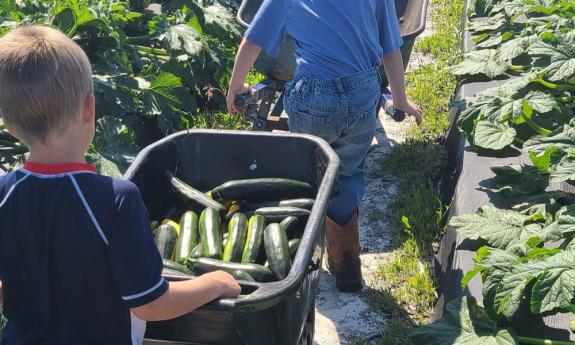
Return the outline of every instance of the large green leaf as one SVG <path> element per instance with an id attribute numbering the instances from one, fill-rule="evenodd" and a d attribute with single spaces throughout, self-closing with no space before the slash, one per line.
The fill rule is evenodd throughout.
<path id="1" fill-rule="evenodd" d="M 463 235 L 473 239 L 484 239 L 490 246 L 501 249 L 507 249 L 511 247 L 527 241 L 530 238 L 537 235 L 541 229 L 540 224 L 526 224 L 530 217 L 517 212 L 500 210 L 492 206 L 482 206 L 473 214 L 464 215 L 453 217 L 450 222 L 450 225 L 459 231 Z"/>
<path id="2" fill-rule="evenodd" d="M 536 167 L 525 165 L 508 165 L 504 166 L 495 166 L 490 169 L 496 174 L 495 181 L 496 185 L 503 194 L 507 196 L 511 196 L 529 194 L 536 192 L 542 192 L 548 185 L 548 176 L 541 173 Z"/>
<path id="3" fill-rule="evenodd" d="M 234 40 L 241 36 L 241 34 L 238 28 L 233 14 L 230 10 L 218 3 L 213 4 L 203 8 L 204 12 L 205 20 L 204 32 L 205 32 L 219 38 L 224 41 Z"/>
<path id="4" fill-rule="evenodd" d="M 568 156 L 564 156 L 554 169 L 552 170 L 550 178 L 550 183 L 556 183 L 564 181 L 575 181 L 575 157 L 571 155 L 566 155 Z"/>
<path id="5" fill-rule="evenodd" d="M 487 149 L 496 150 L 500 150 L 512 144 L 516 134 L 515 130 L 505 123 L 495 123 L 488 121 L 479 121 L 476 126 L 473 143 L 475 145 Z"/>
<path id="6" fill-rule="evenodd" d="M 137 112 L 137 97 L 134 90 L 139 88 L 137 81 L 127 75 L 123 74 L 118 76 L 102 75 L 94 75 L 94 92 L 97 102 L 97 112 L 99 116 L 111 116 L 120 117 Z"/>
<path id="7" fill-rule="evenodd" d="M 524 143 L 523 149 L 527 151 L 532 151 L 536 154 L 541 154 L 554 145 L 558 150 L 559 153 L 575 149 L 575 128 L 570 125 L 564 125 L 563 127 L 558 129 L 550 136 L 543 136 L 539 135 L 531 138 Z"/>
<path id="8" fill-rule="evenodd" d="M 549 218 L 554 219 L 554 215 L 564 206 L 572 204 L 575 204 L 575 195 L 573 194 L 561 191 L 552 191 L 550 192 L 546 192 L 542 194 L 532 196 L 513 206 L 513 209 L 517 211 L 528 215 L 532 215 L 537 213 L 541 214 L 545 218 Z"/>
<path id="9" fill-rule="evenodd" d="M 527 285 L 532 281 L 536 281 L 532 289 L 530 306 L 533 313 L 540 313 L 549 312 L 568 307 L 575 296 L 575 261 L 575 250 L 566 250 L 555 255 L 544 258 L 540 260 L 532 260 L 516 265 L 503 279 L 498 289 L 496 300 L 499 312 L 507 317 L 511 317 L 517 310 L 521 299 L 526 290 Z"/>
<path id="10" fill-rule="evenodd" d="M 169 28 L 164 37 L 164 47 L 169 50 L 172 50 L 187 54 L 191 57 L 196 57 L 201 54 L 205 47 L 200 34 L 191 26 L 187 24 L 179 24 Z"/>
<path id="11" fill-rule="evenodd" d="M 514 330 L 503 328 L 498 328 L 496 322 L 491 319 L 472 297 L 462 297 L 464 298 L 452 301 L 448 304 L 443 318 L 429 325 L 423 326 L 415 330 L 412 336 L 414 343 L 420 345 L 516 345 L 518 344 Z"/>
<path id="12" fill-rule="evenodd" d="M 118 118 L 108 116 L 97 119 L 96 126 L 96 131 L 92 146 L 88 152 L 88 156 L 99 168 L 101 174 L 119 177 L 129 166 L 139 151 L 139 149 L 135 144 L 135 137 L 133 131 L 126 126 L 123 121 Z"/>
<path id="13" fill-rule="evenodd" d="M 510 61 L 515 58 L 528 51 L 529 47 L 538 39 L 537 35 L 531 35 L 523 37 L 517 37 L 507 41 L 502 44 L 497 49 L 497 54 L 498 59 L 505 61 Z"/>
<path id="14" fill-rule="evenodd" d="M 566 34 L 557 36 L 557 43 L 553 44 L 544 42 L 537 42 L 532 45 L 530 51 L 531 54 L 543 57 L 539 60 L 539 64 L 545 68 L 543 69 L 550 81 L 558 81 L 565 80 L 575 75 L 575 30 L 574 30 Z"/>
<path id="15" fill-rule="evenodd" d="M 497 54 L 496 49 L 485 49 L 481 50 L 476 50 L 465 53 L 463 62 L 449 68 L 450 72 L 458 76 L 465 76 L 484 75 L 490 78 L 494 78 L 505 74 L 509 66 L 507 61 L 502 60 Z"/>

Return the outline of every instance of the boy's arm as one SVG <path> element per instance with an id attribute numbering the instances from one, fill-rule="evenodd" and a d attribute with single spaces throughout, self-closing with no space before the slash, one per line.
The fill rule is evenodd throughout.
<path id="1" fill-rule="evenodd" d="M 419 106 L 408 100 L 405 89 L 404 73 L 404 69 L 402 57 L 400 49 L 396 49 L 395 51 L 389 54 L 385 54 L 383 58 L 384 69 L 390 86 L 393 97 L 393 106 L 397 109 L 403 111 L 408 114 L 415 116 L 418 124 L 421 125 L 422 121 L 422 111 Z"/>
<path id="2" fill-rule="evenodd" d="M 236 96 L 242 94 L 252 92 L 249 87 L 244 85 L 245 80 L 251 68 L 255 62 L 262 49 L 262 48 L 244 38 L 239 47 L 230 82 L 227 98 L 227 108 L 229 113 L 240 112 L 244 109 L 237 109 L 234 104 Z"/>
<path id="3" fill-rule="evenodd" d="M 191 280 L 178 282 L 170 282 L 167 291 L 157 299 L 143 306 L 130 309 L 139 318 L 146 321 L 160 321 L 175 318 L 185 314 L 219 297 L 235 297 L 240 294 L 241 290 L 239 285 L 232 276 L 222 271 L 218 271 L 202 275 L 202 276 Z"/>

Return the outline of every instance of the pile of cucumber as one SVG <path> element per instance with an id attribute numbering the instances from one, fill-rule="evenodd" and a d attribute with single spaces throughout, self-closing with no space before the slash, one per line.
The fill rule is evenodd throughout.
<path id="1" fill-rule="evenodd" d="M 288 275 L 300 241 L 301 234 L 314 203 L 312 186 L 304 182 L 289 179 L 275 178 L 252 179 L 229 181 L 206 193 L 197 190 L 167 171 L 166 176 L 170 182 L 171 190 L 183 212 L 178 222 L 167 218 L 158 227 L 155 221 L 152 225 L 155 241 L 164 262 L 164 273 L 179 275 L 199 275 L 217 270 L 222 270 L 234 275 L 237 280 L 264 282 L 284 280 Z"/>

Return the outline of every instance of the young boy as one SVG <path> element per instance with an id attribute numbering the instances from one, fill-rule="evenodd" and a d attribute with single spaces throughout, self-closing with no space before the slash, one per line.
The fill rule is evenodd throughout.
<path id="1" fill-rule="evenodd" d="M 0 115 L 9 131 L 29 146 L 30 155 L 23 168 L 0 178 L 0 302 L 8 321 L 1 340 L 2 344 L 58 344 L 142 344 L 146 320 L 163 320 L 177 317 L 219 297 L 236 297 L 240 292 L 240 287 L 231 276 L 223 272 L 215 272 L 184 282 L 168 282 L 161 276 L 162 261 L 153 240 L 148 215 L 137 188 L 130 182 L 97 175 L 94 167 L 85 163 L 84 154 L 95 133 L 95 99 L 93 94 L 91 66 L 85 53 L 74 42 L 58 31 L 39 26 L 17 28 L 0 39 Z"/>
<path id="2" fill-rule="evenodd" d="M 341 162 L 340 176 L 338 181 L 339 195 L 332 200 L 326 224 L 328 263 L 336 279 L 336 286 L 340 291 L 351 292 L 361 289 L 362 285 L 357 209 L 364 192 L 364 180 L 363 163 L 373 138 L 377 122 L 377 111 L 381 96 L 379 69 L 382 61 L 394 98 L 394 107 L 416 116 L 418 124 L 422 122 L 421 109 L 407 99 L 404 87 L 404 70 L 400 50 L 402 42 L 393 0 L 264 0 L 239 48 L 227 99 L 229 112 L 238 111 L 233 104 L 237 95 L 251 91 L 244 84 L 246 76 L 262 48 L 270 55 L 276 55 L 286 32 L 296 41 L 297 66 L 294 79 L 286 86 L 284 106 L 289 118 L 290 132 L 312 134 L 325 139 L 339 155 Z"/>

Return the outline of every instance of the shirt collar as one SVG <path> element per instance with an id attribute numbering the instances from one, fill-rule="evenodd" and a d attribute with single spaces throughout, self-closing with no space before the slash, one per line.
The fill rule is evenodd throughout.
<path id="1" fill-rule="evenodd" d="M 71 163 L 53 164 L 49 164 L 26 161 L 24 164 L 24 169 L 33 173 L 39 174 L 50 175 L 77 172 L 85 172 L 96 173 L 97 171 L 96 167 L 92 165 L 85 163 Z"/>

